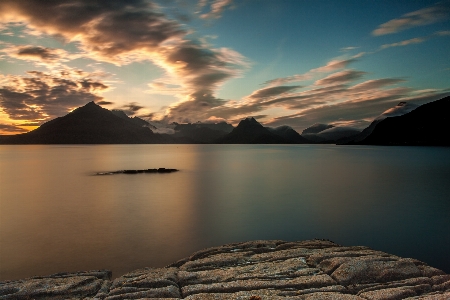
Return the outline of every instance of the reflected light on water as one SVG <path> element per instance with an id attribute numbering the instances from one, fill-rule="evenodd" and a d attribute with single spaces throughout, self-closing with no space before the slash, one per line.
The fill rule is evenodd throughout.
<path id="1" fill-rule="evenodd" d="M 401 256 L 417 258 L 450 273 L 447 254 L 450 249 L 450 185 L 450 155 L 448 148 L 390 147 L 343 147 L 324 145 L 95 145 L 89 146 L 0 146 L 0 280 L 15 279 L 58 272 L 110 268 L 114 277 L 142 267 L 162 267 L 203 248 L 233 242 L 260 239 L 300 240 L 325 237 L 343 245 L 364 245 Z M 96 172 L 160 167 L 176 168 L 182 171 L 169 174 L 149 174 L 93 176 Z"/>

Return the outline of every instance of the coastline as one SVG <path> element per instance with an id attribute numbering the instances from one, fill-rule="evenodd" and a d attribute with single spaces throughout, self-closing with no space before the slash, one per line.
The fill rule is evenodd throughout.
<path id="1" fill-rule="evenodd" d="M 353 300 L 376 299 L 450 299 L 450 275 L 415 259 L 399 257 L 363 246 L 342 246 L 327 240 L 311 240 L 295 242 L 289 242 L 278 240 L 264 240 L 230 244 L 201 250 L 164 268 L 145 268 L 133 271 L 111 281 L 111 272 L 107 270 L 62 273 L 19 280 L 0 282 L 0 299 L 99 299 L 110 300 L 133 299 L 277 299 L 340 299 Z"/>

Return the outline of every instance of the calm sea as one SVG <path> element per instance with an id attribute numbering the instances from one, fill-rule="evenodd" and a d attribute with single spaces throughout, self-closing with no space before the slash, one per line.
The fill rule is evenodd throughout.
<path id="1" fill-rule="evenodd" d="M 344 245 L 363 245 L 405 257 L 414 257 L 450 273 L 450 148 L 430 147 L 388 147 L 313 145 L 134 145 L 53 146 L 0 146 L 0 280 L 15 279 L 58 272 L 107 268 L 112 270 L 114 278 L 134 269 L 150 266 L 161 267 L 203 248 L 233 242 L 260 239 L 302 240 L 316 238 L 325 238 Z M 95 172 L 161 167 L 181 169 L 178 173 L 94 176 Z"/>

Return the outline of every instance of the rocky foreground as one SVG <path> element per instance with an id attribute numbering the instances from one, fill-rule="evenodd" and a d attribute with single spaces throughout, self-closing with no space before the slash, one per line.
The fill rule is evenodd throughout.
<path id="1" fill-rule="evenodd" d="M 106 270 L 56 274 L 49 276 L 0 283 L 0 299 L 102 299 L 109 300 L 132 299 L 246 299 L 250 300 L 269 299 L 305 299 L 309 300 L 322 299 L 352 300 L 375 299 L 421 299 L 425 300 L 450 299 L 450 275 L 415 259 L 403 258 L 362 246 L 344 247 L 329 241 L 319 240 L 296 242 L 274 241 L 258 241 L 230 244 L 203 250 L 164 268 L 145 268 L 134 271 L 111 281 L 111 272 Z"/>

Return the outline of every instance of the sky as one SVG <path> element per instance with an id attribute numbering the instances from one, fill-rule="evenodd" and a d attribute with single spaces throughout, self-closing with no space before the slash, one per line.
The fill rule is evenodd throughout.
<path id="1" fill-rule="evenodd" d="M 130 116 L 138 116 L 161 124 L 227 121 L 235 126 L 243 118 L 252 116 L 266 126 L 288 125 L 300 132 L 316 122 L 362 129 L 384 111 L 403 101 L 422 104 L 450 95 L 450 0 L 438 1 L 401 0 L 392 1 L 330 0 L 90 0 L 0 0 L 0 134 L 24 133 L 91 101 L 109 109 L 122 109 Z"/>

